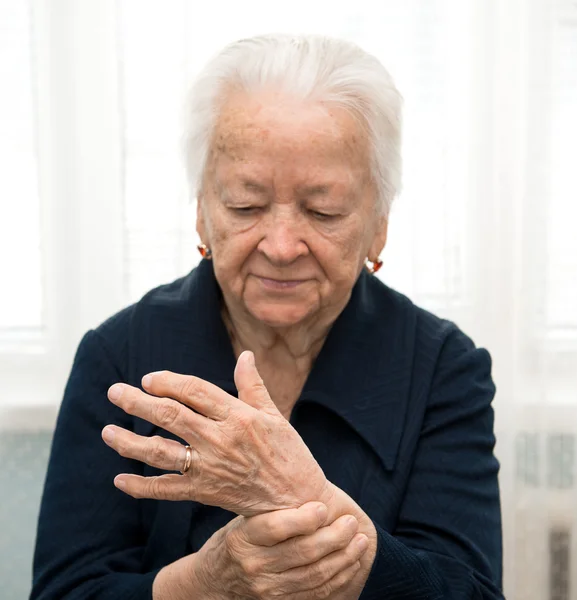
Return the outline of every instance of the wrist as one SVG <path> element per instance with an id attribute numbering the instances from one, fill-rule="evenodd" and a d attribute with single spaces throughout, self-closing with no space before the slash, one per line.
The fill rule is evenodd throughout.
<path id="1" fill-rule="evenodd" d="M 319 501 L 324 503 L 328 509 L 327 523 L 331 523 L 338 518 L 346 514 L 350 514 L 356 517 L 359 522 L 359 532 L 366 533 L 360 527 L 366 528 L 369 524 L 375 530 L 371 520 L 357 503 L 345 492 L 330 482 L 326 482 L 328 484 L 319 499 Z"/>
<path id="2" fill-rule="evenodd" d="M 210 577 L 205 573 L 203 568 L 199 559 L 198 552 L 189 556 L 190 560 L 188 567 L 188 573 L 187 577 L 196 593 L 196 597 L 203 600 L 217 600 L 213 593 L 213 589 L 210 589 L 209 583 Z"/>
<path id="3" fill-rule="evenodd" d="M 324 503 L 327 506 L 328 512 L 326 523 L 329 524 L 333 522 L 342 515 L 349 514 L 353 515 L 357 520 L 359 524 L 358 533 L 364 533 L 368 538 L 369 542 L 369 546 L 363 558 L 365 562 L 368 561 L 372 564 L 377 548 L 377 533 L 373 521 L 353 499 L 341 489 L 327 481 L 327 485 L 319 501 Z"/>
<path id="4" fill-rule="evenodd" d="M 166 566 L 159 571 L 153 582 L 153 600 L 188 600 L 191 596 L 199 598 L 203 600 L 214 600 L 205 587 L 201 578 L 198 577 L 197 555 L 193 554 L 184 557 Z"/>

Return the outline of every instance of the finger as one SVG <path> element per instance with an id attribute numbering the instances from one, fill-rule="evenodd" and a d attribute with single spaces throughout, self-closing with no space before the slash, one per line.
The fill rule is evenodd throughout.
<path id="1" fill-rule="evenodd" d="M 130 385 L 116 383 L 108 391 L 108 399 L 127 413 L 144 419 L 157 426 L 178 436 L 191 443 L 191 433 L 195 432 L 202 435 L 207 432 L 212 422 L 204 416 L 197 414 L 179 402 L 170 398 L 158 398 L 150 395 Z"/>
<path id="2" fill-rule="evenodd" d="M 293 537 L 273 547 L 267 552 L 268 564 L 267 569 L 271 572 L 280 573 L 295 568 L 312 564 L 331 554 L 347 547 L 358 530 L 358 521 L 353 515 L 343 515 L 334 521 L 331 525 L 320 528 L 312 534 Z"/>
<path id="3" fill-rule="evenodd" d="M 295 536 L 307 535 L 311 534 L 324 524 L 328 514 L 327 507 L 319 502 L 310 502 L 296 509 L 285 509 L 262 514 L 247 518 L 241 529 L 246 541 L 252 545 L 265 546 L 269 547 L 284 541 Z"/>
<path id="4" fill-rule="evenodd" d="M 278 410 L 272 400 L 256 367 L 253 353 L 249 351 L 245 351 L 239 356 L 234 373 L 234 378 L 240 400 L 256 409 L 266 411 L 274 414 L 278 414 Z"/>
<path id="5" fill-rule="evenodd" d="M 360 560 L 336 575 L 330 581 L 315 589 L 311 594 L 311 589 L 291 595 L 291 600 L 310 600 L 311 598 L 328 598 L 334 593 L 352 582 L 354 578 L 357 574 L 361 567 Z M 362 587 L 359 583 L 359 588 L 358 593 L 360 593 Z"/>
<path id="6" fill-rule="evenodd" d="M 181 471 L 184 467 L 186 456 L 186 447 L 177 441 L 166 439 L 160 436 L 144 437 L 116 426 L 108 425 L 102 430 L 102 437 L 106 444 L 118 452 L 121 456 L 139 461 L 160 469 L 172 471 Z M 192 463 L 195 462 L 195 452 L 193 448 Z M 191 463 L 190 470 L 194 473 L 194 465 Z"/>
<path id="7" fill-rule="evenodd" d="M 239 405 L 238 399 L 211 383 L 197 377 L 170 372 L 165 370 L 151 373 L 143 377 L 142 385 L 145 390 L 155 396 L 172 398 L 193 409 L 204 416 L 214 420 L 222 420 L 226 419 L 232 407 Z"/>
<path id="8" fill-rule="evenodd" d="M 141 499 L 145 498 L 159 500 L 184 501 L 194 501 L 193 489 L 191 483 L 191 479 L 183 475 L 169 474 L 153 477 L 144 477 L 132 474 L 120 474 L 114 480 L 114 485 L 119 489 L 129 495 L 137 499 Z"/>
<path id="9" fill-rule="evenodd" d="M 319 593 L 319 597 L 327 597 L 334 591 L 331 586 L 333 585 L 332 580 L 344 571 L 351 569 L 360 559 L 368 548 L 368 537 L 363 534 L 357 534 L 345 549 L 335 552 L 320 560 L 307 566 L 289 570 L 277 575 L 280 588 L 287 592 L 314 591 Z M 342 578 L 337 581 L 341 586 L 345 583 Z"/>

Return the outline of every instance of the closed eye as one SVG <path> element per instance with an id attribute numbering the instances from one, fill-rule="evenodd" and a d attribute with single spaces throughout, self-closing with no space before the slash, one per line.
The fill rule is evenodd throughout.
<path id="1" fill-rule="evenodd" d="M 309 210 L 309 214 L 310 214 L 315 218 L 319 220 L 328 220 L 333 219 L 339 216 L 340 215 L 328 213 L 313 210 Z"/>
<path id="2" fill-rule="evenodd" d="M 255 214 L 262 209 L 260 208 L 262 207 L 254 206 L 247 206 L 245 207 L 229 207 L 232 211 L 238 214 L 247 216 L 250 215 Z"/>

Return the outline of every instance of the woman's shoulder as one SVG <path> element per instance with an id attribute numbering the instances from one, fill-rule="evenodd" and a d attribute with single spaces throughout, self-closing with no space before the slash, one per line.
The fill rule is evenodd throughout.
<path id="1" fill-rule="evenodd" d="M 109 317 L 96 327 L 95 331 L 106 338 L 115 336 L 121 332 L 128 333 L 131 328 L 150 318 L 152 314 L 162 317 L 179 310 L 185 310 L 190 298 L 191 292 L 195 284 L 195 268 L 191 272 L 168 283 L 159 285 L 149 290 L 137 301 L 121 309 Z"/>
<path id="2" fill-rule="evenodd" d="M 459 327 L 455 322 L 441 316 L 415 303 L 411 298 L 375 277 L 369 277 L 367 289 L 371 306 L 369 310 L 376 315 L 387 315 L 388 319 L 397 323 L 411 326 L 417 338 L 421 339 L 423 343 L 441 344 L 448 338 L 459 338 L 463 341 L 470 339 Z"/>
<path id="3" fill-rule="evenodd" d="M 478 348 L 470 336 L 455 322 L 418 305 L 406 295 L 396 290 L 374 277 L 370 277 L 370 295 L 374 304 L 372 310 L 390 323 L 390 329 L 399 332 L 399 337 L 410 338 L 415 368 L 425 367 L 434 372 L 453 362 L 460 357 L 469 356 L 484 363 L 490 363 L 490 356 L 486 349 Z"/>
<path id="4" fill-rule="evenodd" d="M 138 301 L 134 302 L 118 311 L 93 328 L 90 333 L 95 337 L 121 372 L 130 373 L 135 362 L 140 360 L 146 340 L 155 340 L 161 331 L 166 330 L 167 323 L 185 322 L 191 313 L 190 306 L 197 277 L 195 268 L 190 273 L 171 282 L 157 286 L 145 293 Z"/>

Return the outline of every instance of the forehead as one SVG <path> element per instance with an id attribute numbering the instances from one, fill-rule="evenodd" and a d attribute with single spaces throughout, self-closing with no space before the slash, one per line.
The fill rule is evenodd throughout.
<path id="1" fill-rule="evenodd" d="M 217 120 L 212 145 L 212 157 L 232 167 L 236 165 L 245 167 L 261 164 L 289 165 L 310 170 L 334 167 L 365 171 L 368 167 L 368 143 L 366 135 L 353 115 L 343 108 L 305 101 L 289 97 L 285 94 L 270 92 L 251 95 L 237 91 L 229 95 L 222 107 Z"/>

